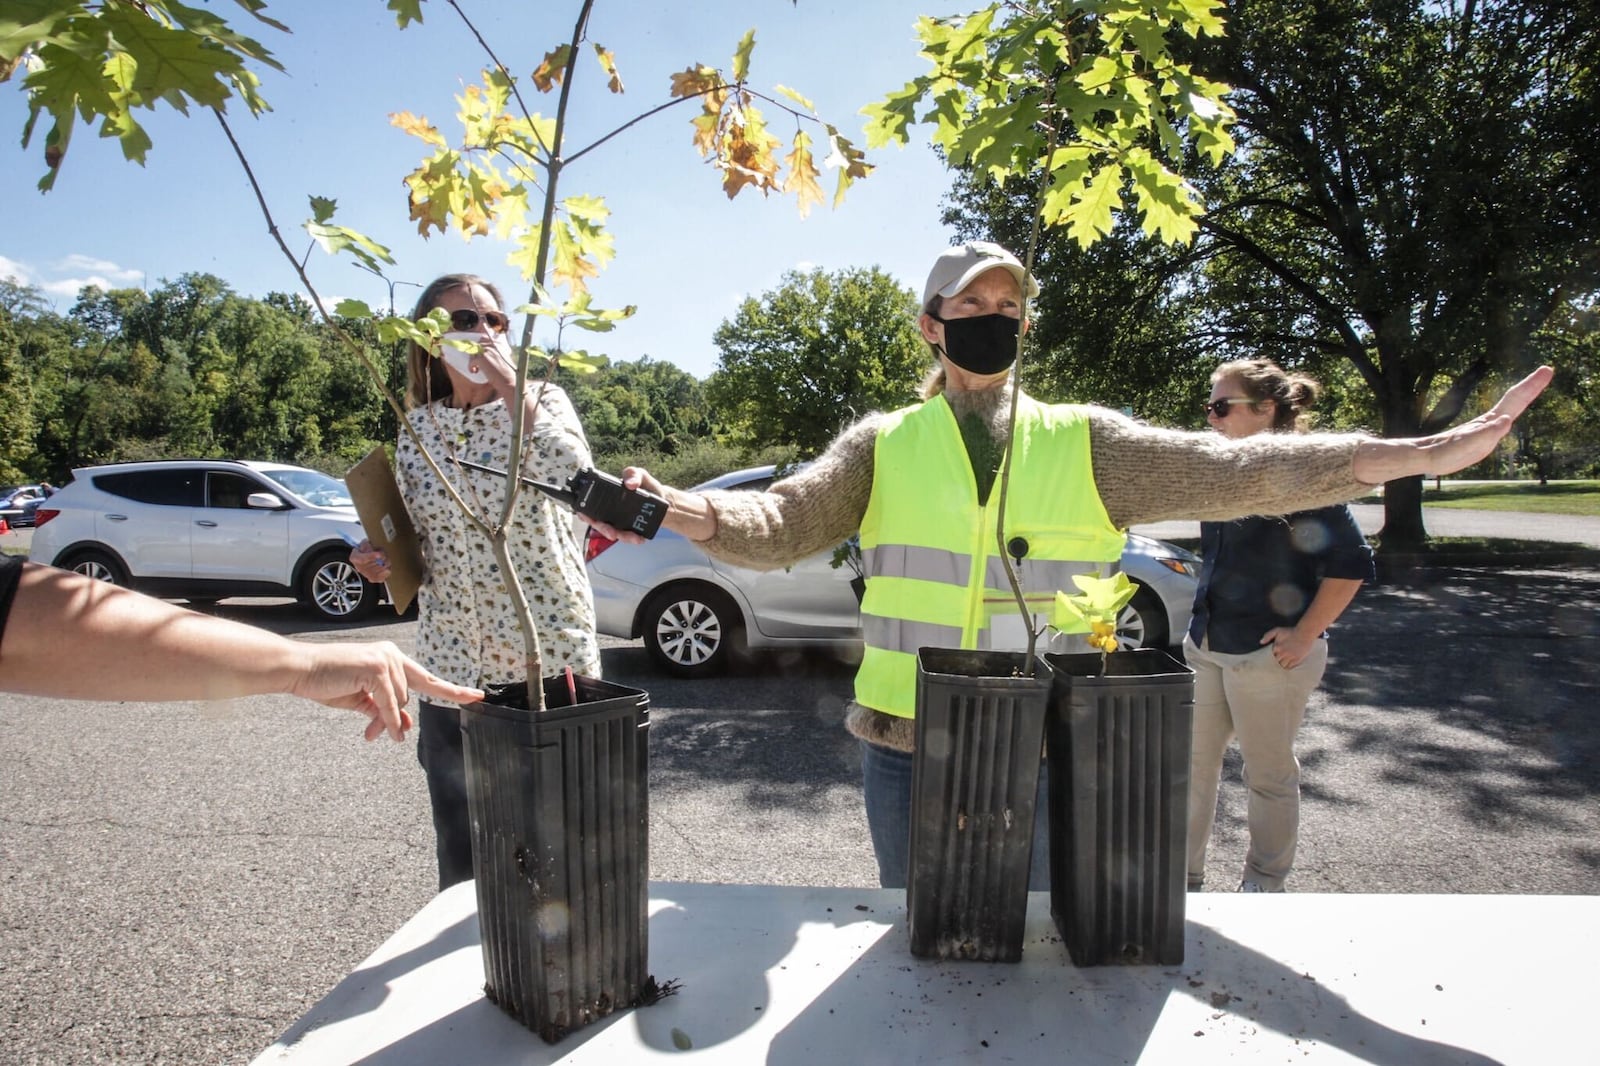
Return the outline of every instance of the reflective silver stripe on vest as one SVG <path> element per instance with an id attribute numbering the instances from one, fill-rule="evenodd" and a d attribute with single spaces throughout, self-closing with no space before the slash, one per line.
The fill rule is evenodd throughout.
<path id="1" fill-rule="evenodd" d="M 863 551 L 863 568 L 867 575 L 905 577 L 953 585 L 964 588 L 969 584 L 972 565 L 972 555 L 932 548 L 895 544 L 881 544 Z"/>
<path id="2" fill-rule="evenodd" d="M 864 639 L 868 646 L 914 653 L 920 647 L 961 647 L 962 628 L 863 614 L 861 620 Z"/>
<path id="3" fill-rule="evenodd" d="M 1122 568 L 1119 563 L 1097 564 L 1080 560 L 1062 561 L 1025 559 L 1018 569 L 1018 576 L 1026 595 L 1053 595 L 1057 590 L 1075 594 L 1079 591 L 1071 578 L 1076 575 L 1089 574 L 1101 570 L 1113 574 Z M 985 568 L 985 584 L 991 589 L 1009 589 L 1010 585 L 1005 573 L 1004 560 L 997 557 L 990 557 Z"/>

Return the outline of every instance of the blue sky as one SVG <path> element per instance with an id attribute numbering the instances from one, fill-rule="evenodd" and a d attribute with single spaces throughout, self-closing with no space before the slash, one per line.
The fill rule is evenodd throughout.
<path id="1" fill-rule="evenodd" d="M 597 306 L 638 305 L 639 312 L 610 335 L 582 340 L 618 360 L 651 356 L 703 377 L 716 368 L 712 334 L 744 298 L 774 288 L 788 269 L 879 267 L 917 291 L 929 263 L 953 238 L 937 219 L 949 181 L 919 129 L 911 146 L 872 152 L 877 171 L 853 187 L 841 208 L 819 207 L 802 221 L 792 198 L 760 198 L 747 190 L 731 203 L 690 142 L 691 105 L 649 119 L 575 164 L 562 179 L 562 193 L 605 196 L 618 257 L 591 287 Z M 262 71 L 263 93 L 275 110 L 256 120 L 235 105 L 229 116 L 291 248 L 300 254 L 310 244 L 301 226 L 310 194 L 338 200 L 337 220 L 389 245 L 398 262 L 388 275 L 402 283 L 422 283 L 443 272 L 466 269 L 490 277 L 518 304 L 527 291 L 499 243 L 436 234 L 424 242 L 407 219 L 402 177 L 423 157 L 423 144 L 389 125 L 388 113 L 409 109 L 453 135 L 456 92 L 477 79 L 485 58 L 459 20 L 438 0 L 424 4 L 425 25 L 399 32 L 381 0 L 272 0 L 266 11 L 295 30 L 289 37 L 246 18 L 233 4 L 210 4 L 271 49 L 288 72 Z M 80 125 L 54 191 L 39 194 L 43 127 L 26 154 L 19 148 L 26 100 L 15 83 L 0 85 L 0 187 L 6 220 L 0 231 L 0 273 L 40 287 L 63 313 L 81 285 L 152 287 L 188 271 L 212 272 L 246 295 L 299 290 L 298 280 L 276 245 L 217 123 L 201 111 L 185 119 L 164 106 L 144 121 L 156 144 L 143 168 L 123 160 L 118 146 Z M 812 98 L 822 116 L 864 146 L 860 109 L 925 70 L 911 29 L 919 14 L 946 10 L 900 0 L 836 3 L 825 0 L 712 0 L 693 4 L 599 0 L 588 39 L 613 51 L 628 92 L 611 98 L 593 61 L 581 64 L 569 147 L 585 144 L 666 98 L 668 75 L 698 61 L 725 70 L 743 32 L 757 29 L 750 84 L 764 91 L 782 83 Z M 467 10 L 505 63 L 521 78 L 568 35 L 577 5 L 467 1 Z M 310 252 L 308 273 L 324 298 L 356 297 L 380 308 L 389 298 L 383 282 L 317 249 Z M 418 289 L 397 283 L 394 302 L 409 307 Z M 534 93 L 530 106 L 553 113 L 555 98 Z M 768 106 L 768 121 L 786 137 L 785 122 Z"/>

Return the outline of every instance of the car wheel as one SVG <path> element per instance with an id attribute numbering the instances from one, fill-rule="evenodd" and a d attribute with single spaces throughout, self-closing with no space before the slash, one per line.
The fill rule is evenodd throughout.
<path id="1" fill-rule="evenodd" d="M 677 585 L 658 591 L 647 603 L 641 613 L 641 629 L 646 650 L 667 673 L 682 677 L 704 677 L 722 672 L 726 667 L 741 624 L 739 613 L 730 598 L 718 589 L 703 585 Z"/>
<path id="2" fill-rule="evenodd" d="M 110 554 L 99 550 L 79 551 L 59 565 L 63 568 L 99 580 L 125 587 L 131 584 L 130 579 L 122 563 Z"/>
<path id="3" fill-rule="evenodd" d="M 350 565 L 348 552 L 330 551 L 315 558 L 305 569 L 301 584 L 300 601 L 322 620 L 342 623 L 362 620 L 372 612 L 379 598 L 379 586 L 367 581 Z"/>
<path id="4" fill-rule="evenodd" d="M 1141 587 L 1119 616 L 1116 635 L 1120 646 L 1125 649 L 1148 648 L 1165 649 L 1168 645 L 1166 611 L 1158 596 L 1147 588 Z"/>

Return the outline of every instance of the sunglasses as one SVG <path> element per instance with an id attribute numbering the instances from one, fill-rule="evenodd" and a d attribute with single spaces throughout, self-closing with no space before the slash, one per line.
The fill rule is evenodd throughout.
<path id="1" fill-rule="evenodd" d="M 452 311 L 450 315 L 452 330 L 459 332 L 471 332 L 479 329 L 480 319 L 492 332 L 505 333 L 509 327 L 509 319 L 505 314 L 495 311 L 478 312 L 476 309 L 466 308 Z"/>
<path id="2" fill-rule="evenodd" d="M 1204 403 L 1202 409 L 1204 413 L 1210 414 L 1220 419 L 1228 416 L 1234 405 L 1250 406 L 1253 402 L 1244 397 L 1225 397 Z"/>

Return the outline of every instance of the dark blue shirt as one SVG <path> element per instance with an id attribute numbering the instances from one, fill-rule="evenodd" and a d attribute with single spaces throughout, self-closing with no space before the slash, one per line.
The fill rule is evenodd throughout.
<path id="1" fill-rule="evenodd" d="M 1259 649 L 1261 638 L 1272 628 L 1294 626 L 1309 607 L 1324 577 L 1371 582 L 1376 578 L 1372 552 L 1346 505 L 1336 505 L 1282 516 L 1252 516 L 1227 522 L 1201 523 L 1202 566 L 1189 635 L 1197 643 L 1224 654 L 1244 654 Z"/>

